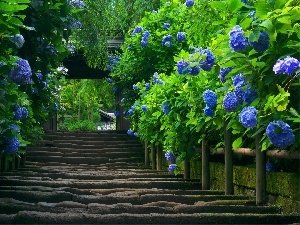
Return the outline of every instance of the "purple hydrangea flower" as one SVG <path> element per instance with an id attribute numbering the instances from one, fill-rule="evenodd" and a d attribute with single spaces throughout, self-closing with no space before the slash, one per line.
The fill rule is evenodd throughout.
<path id="1" fill-rule="evenodd" d="M 166 161 L 167 160 L 173 162 L 176 158 L 176 157 L 173 152 L 167 151 L 165 154 Z"/>
<path id="2" fill-rule="evenodd" d="M 238 104 L 238 99 L 235 93 L 233 92 L 228 92 L 225 96 L 223 100 L 223 104 L 222 105 L 224 109 L 228 112 L 232 112 L 233 111 L 237 108 Z"/>
<path id="3" fill-rule="evenodd" d="M 281 148 L 285 148 L 290 145 L 294 143 L 295 139 L 295 135 L 292 132 L 292 130 L 289 125 L 281 120 L 276 120 L 278 121 L 273 121 L 269 123 L 266 129 L 266 133 L 268 137 L 273 145 Z"/>
<path id="4" fill-rule="evenodd" d="M 168 167 L 168 171 L 171 173 L 173 173 L 175 170 L 177 166 L 175 165 L 177 164 L 170 164 Z"/>
<path id="5" fill-rule="evenodd" d="M 11 41 L 15 44 L 16 48 L 19 49 L 24 45 L 25 41 L 24 37 L 20 34 L 17 34 L 11 37 Z"/>
<path id="6" fill-rule="evenodd" d="M 141 108 L 143 112 L 148 112 L 148 109 L 146 105 L 142 105 Z"/>
<path id="7" fill-rule="evenodd" d="M 229 67 L 225 68 L 220 68 L 219 78 L 222 83 L 223 83 L 227 80 L 225 78 L 228 73 L 232 70 L 232 67 Z"/>
<path id="8" fill-rule="evenodd" d="M 253 42 L 251 42 L 249 41 L 250 46 L 252 46 L 255 51 L 260 52 L 260 53 L 265 51 L 269 48 L 270 42 L 269 34 L 267 32 L 263 31 L 261 31 L 260 34 L 259 39 L 257 41 Z"/>
<path id="9" fill-rule="evenodd" d="M 194 4 L 194 0 L 186 0 L 185 5 L 188 7 L 192 7 Z"/>
<path id="10" fill-rule="evenodd" d="M 204 113 L 206 116 L 213 117 L 214 115 L 214 110 L 208 106 L 206 104 L 206 107 L 204 109 Z"/>
<path id="11" fill-rule="evenodd" d="M 257 113 L 258 111 L 253 107 L 246 107 L 244 108 L 243 108 L 239 115 L 239 120 L 245 128 L 252 128 L 256 127 L 257 123 Z"/>
<path id="12" fill-rule="evenodd" d="M 238 52 L 241 51 L 245 50 L 247 46 L 247 40 L 244 35 L 244 31 L 242 29 L 239 25 L 235 25 L 237 26 L 233 27 L 229 33 L 230 40 L 229 42 L 230 46 L 233 50 Z"/>
<path id="13" fill-rule="evenodd" d="M 10 138 L 6 138 L 6 143 L 4 151 L 5 152 L 9 154 L 15 154 L 18 150 L 20 146 L 20 140 L 16 137 L 12 137 Z"/>
<path id="14" fill-rule="evenodd" d="M 177 41 L 181 42 L 185 40 L 186 36 L 185 32 L 178 32 L 176 37 Z"/>
<path id="15" fill-rule="evenodd" d="M 163 25 L 163 28 L 166 29 L 170 28 L 170 23 L 166 23 L 166 21 Z"/>
<path id="16" fill-rule="evenodd" d="M 187 74 L 191 72 L 191 68 L 189 67 L 189 63 L 186 61 L 182 59 L 178 61 L 177 64 L 177 72 L 180 74 Z"/>
<path id="17" fill-rule="evenodd" d="M 209 90 L 204 91 L 203 94 L 203 99 L 207 106 L 210 108 L 214 109 L 217 105 L 217 97 L 216 93 L 211 90 L 207 89 Z"/>
<path id="18" fill-rule="evenodd" d="M 16 63 L 17 65 L 11 69 L 8 76 L 13 82 L 19 85 L 31 84 L 32 82 L 31 75 L 32 77 L 32 72 L 29 64 L 28 61 L 20 58 L 21 59 L 18 59 Z"/>
<path id="19" fill-rule="evenodd" d="M 162 111 L 166 114 L 168 114 L 171 110 L 171 106 L 170 108 L 169 103 L 170 102 L 166 101 L 162 104 Z"/>
<path id="20" fill-rule="evenodd" d="M 286 74 L 291 76 L 296 69 L 300 68 L 300 64 L 299 60 L 296 59 L 292 57 L 288 56 L 287 57 L 283 59 L 279 59 L 273 67 L 273 72 L 274 70 L 275 74 Z"/>

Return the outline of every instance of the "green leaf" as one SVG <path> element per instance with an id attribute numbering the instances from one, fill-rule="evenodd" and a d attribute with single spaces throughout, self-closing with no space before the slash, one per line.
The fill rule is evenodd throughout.
<path id="1" fill-rule="evenodd" d="M 235 150 L 241 147 L 242 145 L 242 140 L 243 142 L 242 137 L 240 137 L 236 139 L 232 144 L 232 148 Z"/>
<path id="2" fill-rule="evenodd" d="M 281 6 L 284 6 L 286 4 L 286 0 L 276 0 L 274 5 L 274 9 L 279 9 L 283 7 Z"/>
<path id="3" fill-rule="evenodd" d="M 260 31 L 258 30 L 254 30 L 249 36 L 249 41 L 252 42 L 257 42 L 260 36 Z"/>
<path id="4" fill-rule="evenodd" d="M 297 111 L 293 108 L 291 106 L 290 111 L 290 112 L 293 116 L 300 117 L 300 116 Z"/>
<path id="5" fill-rule="evenodd" d="M 266 19 L 268 20 L 263 21 L 259 26 L 263 27 L 270 31 L 272 31 L 273 27 L 273 25 L 271 21 L 272 20 Z"/>
<path id="6" fill-rule="evenodd" d="M 226 3 L 223 1 L 215 1 L 208 3 L 210 4 L 212 8 L 216 9 L 224 11 L 222 10 L 226 10 Z"/>
<path id="7" fill-rule="evenodd" d="M 226 0 L 226 2 L 228 6 L 228 10 L 232 12 L 236 12 L 237 11 L 244 6 L 244 2 L 243 4 L 240 0 Z"/>

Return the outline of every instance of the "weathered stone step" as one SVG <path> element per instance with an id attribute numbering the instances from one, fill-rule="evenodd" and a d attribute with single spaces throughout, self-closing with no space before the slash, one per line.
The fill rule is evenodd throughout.
<path id="1" fill-rule="evenodd" d="M 83 156 L 92 157 L 96 156 L 97 157 L 101 156 L 106 157 L 118 157 L 120 156 L 129 158 L 133 156 L 141 156 L 141 157 L 145 154 L 141 151 L 137 152 L 138 151 L 126 151 L 120 152 L 120 150 L 116 151 L 111 151 L 107 149 L 97 150 L 93 149 L 88 151 L 84 150 L 77 150 L 73 149 L 72 151 L 66 152 L 62 152 L 57 150 L 57 151 L 41 151 L 43 150 L 30 151 L 30 150 L 26 152 L 27 157 L 28 156 L 41 156 L 45 157 L 52 156 L 60 156 L 60 157 L 64 156 L 68 157 L 73 156 L 81 157 Z"/>
<path id="2" fill-rule="evenodd" d="M 113 149 L 120 151 L 120 149 L 124 150 L 122 149 L 129 150 L 127 149 L 137 150 L 141 149 L 142 151 L 143 147 L 142 146 L 137 144 L 138 145 L 129 144 L 127 145 L 123 144 L 117 145 L 113 144 L 97 145 L 78 145 L 70 143 L 70 144 L 63 143 L 58 146 L 51 145 L 47 146 L 28 146 L 28 151 L 31 150 L 31 151 L 38 150 L 46 150 L 50 151 L 51 150 L 53 151 L 58 150 L 62 151 L 75 150 L 75 151 L 78 149 L 82 150 L 97 149 L 102 150 L 100 149 L 107 150 L 115 150 Z"/>
<path id="3" fill-rule="evenodd" d="M 163 188 L 170 189 L 198 189 L 202 186 L 200 182 L 176 181 L 164 181 L 166 180 L 158 181 L 133 181 L 121 180 L 99 181 L 89 180 L 91 181 L 83 180 L 84 181 L 76 180 L 55 180 L 48 178 L 48 180 L 31 180 L 25 177 L 24 180 L 16 179 L 6 179 L 1 177 L 0 182 L 2 186 L 37 186 L 60 187 L 68 187 L 86 189 L 96 189 L 119 188 L 156 188 L 165 189 Z M 47 179 L 46 177 L 42 179 Z"/>
<path id="4" fill-rule="evenodd" d="M 241 214 L 245 213 L 268 214 L 278 213 L 278 208 L 273 206 L 243 206 L 243 207 L 234 205 L 226 206 L 213 206 L 204 204 L 200 205 L 192 205 L 180 204 L 173 202 L 160 201 L 141 205 L 133 205 L 129 203 L 121 203 L 106 205 L 108 204 L 93 203 L 85 204 L 72 201 L 64 201 L 53 203 L 39 202 L 35 203 L 19 201 L 11 198 L 7 198 L 5 199 L 0 199 L 0 212 L 7 214 L 13 214 L 23 210 L 30 211 L 35 211 L 55 213 L 73 212 L 80 213 L 103 214 L 110 214 L 129 213 L 133 214 L 154 213 L 166 213 L 170 214 L 179 213 L 185 213 L 189 214 L 194 213 L 230 213 Z"/>
<path id="5" fill-rule="evenodd" d="M 214 213 L 203 213 L 181 214 L 168 214 L 158 213 L 136 214 L 125 213 L 115 214 L 104 214 L 72 213 L 54 213 L 30 211 L 21 211 L 16 214 L 7 215 L 0 214 L 0 220 L 1 224 L 124 224 L 190 224 L 291 224 L 299 221 L 298 216 L 288 216 L 268 214 L 250 214 Z"/>

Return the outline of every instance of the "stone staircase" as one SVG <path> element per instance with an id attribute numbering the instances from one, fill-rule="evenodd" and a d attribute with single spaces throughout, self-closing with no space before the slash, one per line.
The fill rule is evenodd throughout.
<path id="1" fill-rule="evenodd" d="M 255 200 L 247 196 L 234 196 L 226 195 L 221 191 L 202 191 L 200 182 L 196 180 L 185 180 L 180 176 L 175 176 L 168 173 L 166 167 L 164 171 L 154 171 L 149 168 L 144 168 L 143 147 L 137 138 L 130 137 L 124 132 L 111 131 L 91 132 L 48 132 L 43 140 L 36 146 L 28 147 L 26 166 L 17 170 L 0 173 L 0 224 L 296 224 L 300 218 L 296 215 L 282 215 L 275 206 L 255 206 Z"/>

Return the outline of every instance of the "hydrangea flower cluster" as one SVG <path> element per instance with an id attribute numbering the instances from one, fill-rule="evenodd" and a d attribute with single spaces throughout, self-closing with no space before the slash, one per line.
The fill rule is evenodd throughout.
<path id="1" fill-rule="evenodd" d="M 148 109 L 146 105 L 142 105 L 141 108 L 143 112 L 148 112 Z"/>
<path id="2" fill-rule="evenodd" d="M 181 42 L 185 40 L 186 39 L 186 35 L 185 32 L 178 32 L 176 37 L 177 41 Z"/>
<path id="3" fill-rule="evenodd" d="M 219 78 L 222 83 L 223 83 L 227 80 L 225 78 L 228 73 L 231 72 L 232 68 L 233 67 L 228 67 L 226 68 L 220 68 Z"/>
<path id="4" fill-rule="evenodd" d="M 244 73 L 240 73 L 238 74 L 233 77 L 232 76 L 232 81 L 235 88 L 239 88 L 245 85 L 246 84 L 246 80 L 244 75 L 242 74 Z"/>
<path id="5" fill-rule="evenodd" d="M 133 85 L 133 90 L 138 90 L 138 85 L 136 84 Z"/>
<path id="6" fill-rule="evenodd" d="M 249 42 L 250 46 L 252 46 L 255 51 L 260 52 L 260 53 L 265 51 L 269 48 L 270 42 L 269 34 L 267 32 L 263 31 L 262 32 L 261 30 L 260 35 L 258 40 L 254 42 L 250 42 L 250 39 Z"/>
<path id="7" fill-rule="evenodd" d="M 237 26 L 233 27 L 229 33 L 230 40 L 229 42 L 230 46 L 233 50 L 238 52 L 241 51 L 245 50 L 247 46 L 247 40 L 244 35 L 244 31 L 242 29 L 239 25 L 235 25 Z"/>
<path id="8" fill-rule="evenodd" d="M 73 54 L 75 53 L 75 46 L 73 45 L 69 45 L 68 48 L 68 49 L 72 55 Z"/>
<path id="9" fill-rule="evenodd" d="M 254 22 L 257 18 L 254 16 L 256 15 L 256 11 L 254 10 L 252 11 L 251 12 L 250 10 L 249 15 L 253 20 Z"/>
<path id="10" fill-rule="evenodd" d="M 165 29 L 169 29 L 170 27 L 170 23 L 165 22 L 163 25 L 164 30 Z"/>
<path id="11" fill-rule="evenodd" d="M 158 79 L 159 76 L 157 72 L 156 71 L 153 75 L 153 83 L 156 84 L 164 84 L 164 83 L 159 77 Z"/>
<path id="12" fill-rule="evenodd" d="M 189 73 L 194 76 L 198 75 L 199 74 L 201 69 L 200 70 L 200 66 L 194 66 L 190 68 L 190 72 Z"/>
<path id="13" fill-rule="evenodd" d="M 130 116 L 133 115 L 133 114 L 135 110 L 135 106 L 130 106 L 132 107 L 128 110 L 127 114 Z"/>
<path id="14" fill-rule="evenodd" d="M 9 129 L 13 132 L 20 133 L 20 130 L 18 126 L 14 124 L 10 124 L 9 127 Z"/>
<path id="15" fill-rule="evenodd" d="M 170 102 L 166 101 L 162 104 L 162 111 L 166 114 L 168 114 L 171 110 L 171 106 L 170 108 L 169 103 Z"/>
<path id="16" fill-rule="evenodd" d="M 285 148 L 290 145 L 295 141 L 295 135 L 293 134 L 291 129 L 289 125 L 281 120 L 276 120 L 278 121 L 273 121 L 269 123 L 266 129 L 266 133 L 268 137 L 273 145 L 281 148 Z"/>
<path id="17" fill-rule="evenodd" d="M 134 132 L 133 135 L 133 136 L 138 137 L 138 132 Z"/>
<path id="18" fill-rule="evenodd" d="M 133 136 L 134 132 L 130 129 L 128 131 L 127 129 L 127 133 L 129 136 Z"/>
<path id="19" fill-rule="evenodd" d="M 19 120 L 24 119 L 28 117 L 28 111 L 26 107 L 20 107 L 16 109 L 15 108 L 14 117 L 13 116 L 14 120 Z"/>
<path id="20" fill-rule="evenodd" d="M 113 89 L 114 92 L 117 92 L 118 91 L 118 87 L 116 86 L 114 86 Z"/>
<path id="21" fill-rule="evenodd" d="M 243 92 L 243 101 L 247 103 L 249 106 L 258 96 L 257 91 L 255 89 L 249 88 L 247 90 Z"/>
<path id="22" fill-rule="evenodd" d="M 162 45 L 168 47 L 172 47 L 172 36 L 170 35 L 165 35 L 162 40 Z"/>
<path id="23" fill-rule="evenodd" d="M 144 85 L 147 91 L 148 90 L 150 89 L 150 84 L 149 83 L 145 83 L 145 85 Z"/>
<path id="24" fill-rule="evenodd" d="M 14 43 L 17 49 L 20 49 L 23 45 L 25 42 L 25 41 L 24 37 L 20 34 L 15 34 L 17 35 L 12 36 L 10 40 Z"/>
<path id="25" fill-rule="evenodd" d="M 178 61 L 177 64 L 177 72 L 182 75 L 183 74 L 187 74 L 191 72 L 191 68 L 189 67 L 189 63 L 186 61 L 182 59 Z"/>
<path id="26" fill-rule="evenodd" d="M 238 99 L 235 93 L 233 92 L 228 92 L 225 96 L 223 100 L 223 101 L 222 105 L 224 109 L 228 112 L 232 112 L 233 111 L 237 108 L 238 104 Z"/>
<path id="27" fill-rule="evenodd" d="M 142 47 L 147 47 L 148 46 L 148 42 L 150 35 L 149 31 L 145 31 L 142 36 L 142 38 L 141 42 L 140 42 Z"/>
<path id="28" fill-rule="evenodd" d="M 204 114 L 207 116 L 213 117 L 214 115 L 214 109 L 216 108 L 217 104 L 217 97 L 216 93 L 211 90 L 207 89 L 209 90 L 204 91 L 203 94 L 203 99 L 206 106 L 204 109 Z"/>
<path id="29" fill-rule="evenodd" d="M 188 7 L 192 7 L 194 4 L 194 0 L 186 0 L 185 5 Z"/>
<path id="30" fill-rule="evenodd" d="M 257 123 L 257 113 L 258 111 L 253 107 L 246 107 L 244 108 L 243 108 L 239 115 L 239 120 L 245 128 L 252 128 L 256 127 Z"/>
<path id="31" fill-rule="evenodd" d="M 10 138 L 6 138 L 5 143 L 5 147 L 4 152 L 10 154 L 15 154 L 18 150 L 20 146 L 20 140 L 16 137 L 12 137 Z"/>
<path id="32" fill-rule="evenodd" d="M 173 162 L 175 162 L 173 161 L 177 158 L 176 157 L 173 152 L 167 151 L 165 154 L 166 161 L 167 160 Z"/>
<path id="33" fill-rule="evenodd" d="M 274 70 L 275 74 L 286 74 L 290 76 L 293 74 L 296 69 L 300 68 L 300 61 L 295 58 L 291 57 L 292 56 L 288 56 L 283 59 L 279 59 L 273 67 L 273 72 Z"/>
<path id="34" fill-rule="evenodd" d="M 8 76 L 13 82 L 19 85 L 24 85 L 33 83 L 31 78 L 32 74 L 31 68 L 27 60 L 21 59 L 22 58 L 18 59 L 16 63 L 17 65 L 11 69 Z"/>
<path id="35" fill-rule="evenodd" d="M 115 55 L 109 55 L 108 57 L 108 61 L 107 70 L 109 71 L 113 71 L 114 69 L 117 65 L 121 58 L 119 57 L 121 56 Z"/>
<path id="36" fill-rule="evenodd" d="M 278 166 L 274 163 L 268 162 L 266 164 L 266 171 L 269 172 L 275 172 L 279 170 Z"/>
<path id="37" fill-rule="evenodd" d="M 215 63 L 215 58 L 212 52 L 208 49 L 197 48 L 196 50 L 195 48 L 195 52 L 200 52 L 202 56 L 203 55 L 207 55 L 206 56 L 205 60 L 200 60 L 200 62 L 199 63 L 201 68 L 206 71 L 210 71 Z"/>
<path id="38" fill-rule="evenodd" d="M 168 171 L 171 173 L 173 173 L 175 170 L 177 166 L 176 164 L 170 164 L 168 167 Z"/>
<path id="39" fill-rule="evenodd" d="M 68 1 L 68 4 L 75 8 L 84 8 L 85 6 L 84 2 L 80 0 L 72 0 Z"/>
<path id="40" fill-rule="evenodd" d="M 114 113 L 115 117 L 118 117 L 120 113 L 119 111 L 115 111 Z"/>
<path id="41" fill-rule="evenodd" d="M 73 18 L 72 19 L 69 26 L 67 27 L 71 28 L 80 29 L 82 28 L 82 23 L 79 21 Z"/>
<path id="42" fill-rule="evenodd" d="M 241 2 L 246 3 L 248 3 L 248 0 L 241 0 Z"/>
<path id="43" fill-rule="evenodd" d="M 113 80 L 111 78 L 107 78 L 107 82 L 109 83 L 113 83 Z"/>
<path id="44" fill-rule="evenodd" d="M 132 36 L 135 36 L 136 33 L 141 33 L 143 30 L 144 29 L 140 26 L 136 26 L 132 33 Z"/>

